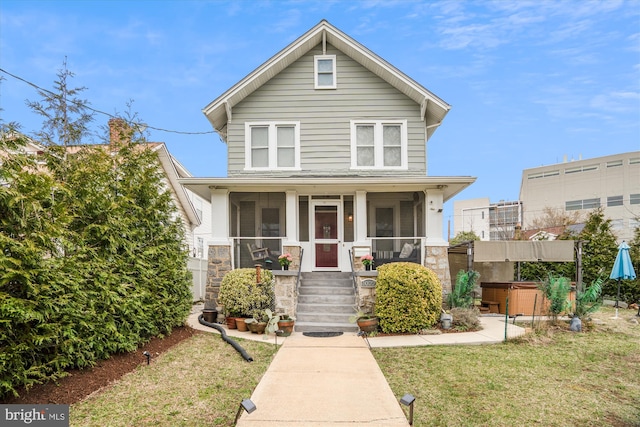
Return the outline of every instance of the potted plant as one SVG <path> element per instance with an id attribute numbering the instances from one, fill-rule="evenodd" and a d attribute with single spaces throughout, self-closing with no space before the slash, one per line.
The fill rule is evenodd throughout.
<path id="1" fill-rule="evenodd" d="M 265 330 L 264 329 L 265 339 L 268 334 L 277 332 L 278 326 L 278 321 L 280 320 L 280 316 L 275 314 L 268 308 L 263 312 L 265 312 L 267 323 Z"/>
<path id="2" fill-rule="evenodd" d="M 372 265 L 374 261 L 374 260 L 371 254 L 367 254 L 361 257 L 362 264 L 365 266 L 366 271 L 371 270 Z"/>
<path id="3" fill-rule="evenodd" d="M 256 269 L 250 268 L 243 268 L 230 271 L 224 276 L 220 285 L 220 289 L 218 299 L 219 304 L 223 305 L 229 316 L 236 318 L 247 313 L 253 316 L 256 311 L 261 312 L 266 308 L 270 307 L 274 301 L 273 284 L 273 276 L 271 271 L 262 271 L 260 280 L 258 283 Z M 234 321 L 228 321 L 228 327 L 233 328 Z"/>
<path id="4" fill-rule="evenodd" d="M 245 319 L 245 323 L 248 329 L 252 333 L 258 334 L 263 333 L 266 327 L 266 322 L 260 322 L 254 318 L 247 318 L 249 319 Z"/>
<path id="5" fill-rule="evenodd" d="M 280 319 L 278 322 L 278 330 L 282 331 L 279 335 L 286 337 L 290 336 L 294 329 L 295 322 L 295 318 L 285 314 L 280 317 Z"/>
<path id="6" fill-rule="evenodd" d="M 284 253 L 278 257 L 278 261 L 284 271 L 289 269 L 289 265 L 292 263 L 293 259 L 291 254 L 289 253 Z"/>
<path id="7" fill-rule="evenodd" d="M 359 310 L 356 314 L 349 319 L 352 323 L 356 323 L 362 332 L 369 333 L 377 331 L 379 323 L 379 318 L 372 314 L 365 313 Z"/>

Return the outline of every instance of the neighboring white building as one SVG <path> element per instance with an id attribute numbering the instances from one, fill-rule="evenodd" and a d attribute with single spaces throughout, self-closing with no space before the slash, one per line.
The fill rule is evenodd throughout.
<path id="1" fill-rule="evenodd" d="M 454 201 L 454 236 L 461 232 L 474 232 L 482 241 L 497 240 L 513 240 L 516 226 L 522 223 L 522 204 L 520 201 L 500 202 L 491 204 L 489 198 L 478 198 L 458 201 Z"/>
<path id="2" fill-rule="evenodd" d="M 606 218 L 611 219 L 613 230 L 619 240 L 632 240 L 635 227 L 640 226 L 640 151 L 636 151 L 595 158 L 574 161 L 527 169 L 523 171 L 520 195 L 524 208 L 523 229 L 531 228 L 532 221 L 543 214 L 545 208 L 563 209 L 567 211 L 581 210 L 585 219 L 591 210 L 602 206 Z"/>

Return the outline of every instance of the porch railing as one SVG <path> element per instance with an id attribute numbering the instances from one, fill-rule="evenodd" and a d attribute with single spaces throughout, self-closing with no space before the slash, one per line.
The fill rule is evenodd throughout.
<path id="1" fill-rule="evenodd" d="M 348 250 L 351 270 L 351 274 L 352 282 L 354 290 L 354 293 L 356 297 L 356 310 L 357 308 L 358 310 L 359 306 L 358 300 L 359 302 L 358 287 L 357 280 L 353 258 L 353 254 L 351 249 Z"/>
<path id="2" fill-rule="evenodd" d="M 273 270 L 282 270 L 277 258 L 282 254 L 282 245 L 283 237 L 236 237 L 232 239 L 232 256 L 233 268 L 248 268 L 253 267 L 257 264 L 261 264 L 263 268 Z"/>
<path id="3" fill-rule="evenodd" d="M 299 295 L 299 291 L 301 272 L 302 274 L 302 268 L 298 268 L 298 270 L 296 280 L 296 295 Z M 300 248 L 300 258 L 299 263 L 301 267 L 302 265 L 304 252 L 304 248 Z"/>
<path id="4" fill-rule="evenodd" d="M 379 266 L 392 262 L 411 262 L 423 264 L 423 254 L 425 243 L 425 237 L 370 237 L 372 248 L 372 254 L 375 266 Z"/>

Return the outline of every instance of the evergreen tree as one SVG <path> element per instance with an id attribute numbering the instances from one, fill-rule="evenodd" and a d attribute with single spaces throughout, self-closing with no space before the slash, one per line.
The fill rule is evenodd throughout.
<path id="1" fill-rule="evenodd" d="M 610 273 L 617 254 L 617 247 L 616 238 L 612 231 L 610 219 L 605 218 L 604 213 L 602 208 L 597 208 L 591 212 L 583 229 L 579 235 L 579 239 L 585 241 L 583 248 L 583 283 L 587 284 L 595 282 L 601 276 L 608 277 Z M 606 281 L 603 287 L 603 295 L 607 295 L 611 296 L 616 294 L 616 284 L 612 281 Z"/>
<path id="2" fill-rule="evenodd" d="M 458 233 L 455 237 L 450 240 L 449 244 L 452 246 L 465 242 L 470 241 L 481 241 L 480 237 L 476 235 L 473 231 L 463 231 Z"/>
<path id="3" fill-rule="evenodd" d="M 43 103 L 31 104 L 37 112 L 45 116 L 45 166 L 38 163 L 34 157 L 23 153 L 27 140 L 15 126 L 3 126 L 0 136 L 0 317 L 0 396 L 16 391 L 16 387 L 57 378 L 68 367 L 83 367 L 117 352 L 132 350 L 151 337 L 168 333 L 175 326 L 182 325 L 191 307 L 190 282 L 182 222 L 164 179 L 157 156 L 144 140 L 129 127 L 109 144 L 74 147 L 87 133 L 88 114 L 86 104 L 72 97 L 76 92 L 67 89 L 67 80 L 72 74 L 63 69 L 56 84 L 60 94 L 48 94 Z M 60 145 L 52 143 L 54 134 L 59 136 Z M 72 120 L 70 114 L 76 114 L 79 120 Z"/>

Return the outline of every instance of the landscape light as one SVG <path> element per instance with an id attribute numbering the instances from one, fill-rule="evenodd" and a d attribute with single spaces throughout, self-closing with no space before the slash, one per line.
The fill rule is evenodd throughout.
<path id="1" fill-rule="evenodd" d="M 255 404 L 249 399 L 243 399 L 241 403 L 240 404 L 238 411 L 235 418 L 234 425 L 236 425 L 241 414 L 243 409 L 249 414 L 253 412 L 257 409 Z"/>
<path id="2" fill-rule="evenodd" d="M 400 400 L 401 405 L 409 406 L 410 410 L 409 425 L 413 426 L 413 410 L 414 406 L 415 398 L 413 395 L 409 394 L 405 394 Z"/>

